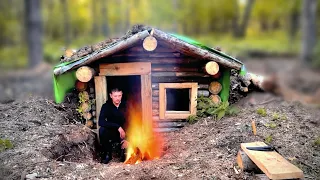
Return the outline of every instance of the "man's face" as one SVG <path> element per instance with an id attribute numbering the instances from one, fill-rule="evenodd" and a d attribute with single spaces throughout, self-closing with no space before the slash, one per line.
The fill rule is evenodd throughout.
<path id="1" fill-rule="evenodd" d="M 119 104 L 122 98 L 122 93 L 123 95 L 122 91 L 117 91 L 110 93 L 110 97 L 112 100 L 114 104 Z"/>

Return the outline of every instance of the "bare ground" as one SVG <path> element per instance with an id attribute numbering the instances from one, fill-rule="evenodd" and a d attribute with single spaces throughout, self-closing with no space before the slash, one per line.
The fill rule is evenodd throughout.
<path id="1" fill-rule="evenodd" d="M 41 97 L 31 96 L 13 95 L 11 101 L 5 100 L 0 106 L 0 138 L 9 138 L 15 146 L 0 153 L 0 179 L 18 179 L 23 178 L 28 174 L 36 173 L 37 177 L 41 179 L 257 179 L 252 173 L 241 172 L 238 174 L 234 171 L 236 154 L 240 147 L 240 143 L 255 141 L 264 141 L 267 136 L 272 137 L 271 145 L 275 146 L 284 157 L 299 167 L 304 171 L 306 179 L 320 179 L 320 147 L 314 144 L 315 139 L 320 136 L 320 111 L 315 107 L 308 107 L 296 102 L 285 102 L 282 98 L 266 93 L 252 93 L 236 104 L 242 111 L 235 117 L 226 117 L 219 121 L 208 118 L 203 119 L 194 124 L 190 124 L 178 131 L 165 134 L 166 140 L 163 156 L 159 160 L 147 161 L 134 165 L 127 165 L 114 161 L 107 165 L 101 164 L 96 160 L 97 149 L 95 145 L 95 136 L 92 131 L 79 124 L 71 124 L 76 117 L 70 110 L 68 104 L 55 105 L 52 100 Z M 280 63 L 274 64 L 275 60 L 263 63 L 255 61 L 246 62 L 249 69 L 253 68 L 261 73 L 265 72 L 276 71 Z M 250 124 L 253 119 L 257 122 L 258 135 L 253 137 Z M 266 108 L 267 116 L 263 117 L 256 113 L 257 108 Z M 286 118 L 279 120 L 272 120 L 274 113 Z M 272 128 L 265 125 L 272 122 L 277 126 Z M 24 100 L 16 100 L 20 96 Z M 47 91 L 40 96 L 46 96 Z M 35 87 L 29 86 L 30 91 Z M 18 80 L 12 84 L 19 84 Z M 312 83 L 317 87 L 319 87 L 317 83 Z M 5 88 L 10 88 L 8 84 Z"/>

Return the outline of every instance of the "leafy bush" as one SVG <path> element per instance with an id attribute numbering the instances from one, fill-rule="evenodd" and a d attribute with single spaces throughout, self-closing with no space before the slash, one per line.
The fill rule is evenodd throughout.
<path id="1" fill-rule="evenodd" d="M 0 139 L 0 152 L 4 151 L 4 150 L 13 148 L 13 145 L 9 139 Z"/>
<path id="2" fill-rule="evenodd" d="M 256 114 L 260 114 L 259 115 L 264 117 L 268 114 L 267 113 L 265 108 L 258 108 L 256 112 L 258 113 Z"/>
<path id="3" fill-rule="evenodd" d="M 216 120 L 220 120 L 221 119 L 226 115 L 237 115 L 240 111 L 239 109 L 233 106 L 229 106 L 229 102 L 222 102 L 218 104 L 216 104 L 209 98 L 201 96 L 197 100 L 197 116 L 200 117 L 214 116 Z"/>
<path id="4" fill-rule="evenodd" d="M 188 115 L 187 122 L 191 124 L 192 124 L 198 121 L 199 117 L 195 115 L 190 115 L 189 117 Z"/>

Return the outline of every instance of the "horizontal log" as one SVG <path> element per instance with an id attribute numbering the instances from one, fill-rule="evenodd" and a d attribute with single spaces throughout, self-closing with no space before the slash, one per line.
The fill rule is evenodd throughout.
<path id="1" fill-rule="evenodd" d="M 152 96 L 154 96 L 158 97 L 159 95 L 159 90 L 153 90 L 152 92 Z"/>
<path id="2" fill-rule="evenodd" d="M 159 102 L 152 102 L 152 109 L 159 109 Z"/>
<path id="3" fill-rule="evenodd" d="M 166 121 L 168 122 L 164 121 L 157 121 L 159 122 L 155 122 L 153 123 L 154 127 L 161 128 L 171 128 L 175 127 L 180 128 L 178 127 L 183 127 L 188 123 L 186 122 L 180 122 Z"/>
<path id="4" fill-rule="evenodd" d="M 132 58 L 130 57 L 143 58 L 168 58 L 172 57 L 173 58 L 182 57 L 182 56 L 179 52 L 171 53 L 160 53 L 148 52 L 144 52 L 138 53 L 135 52 L 131 53 L 127 53 L 115 54 L 111 56 L 111 58 L 113 57 Z"/>
<path id="5" fill-rule="evenodd" d="M 198 72 L 199 69 L 195 67 L 185 67 L 170 65 L 172 66 L 157 65 L 153 65 L 151 70 L 153 71 L 151 72 Z"/>
<path id="6" fill-rule="evenodd" d="M 209 97 L 210 93 L 208 90 L 198 90 L 197 95 L 198 97 L 202 96 L 207 97 Z"/>
<path id="7" fill-rule="evenodd" d="M 198 84 L 198 89 L 208 89 L 209 87 L 209 85 L 207 84 Z M 156 89 L 154 90 L 159 89 L 159 83 L 152 83 L 152 89 Z"/>
<path id="8" fill-rule="evenodd" d="M 121 57 L 115 58 L 115 57 L 113 58 L 105 58 L 100 60 L 100 62 L 106 63 L 110 63 L 129 62 L 150 62 L 153 64 L 183 64 L 188 65 L 193 63 L 194 64 L 197 66 L 199 66 L 203 64 L 199 59 L 186 57 L 181 58 L 167 57 L 159 58 L 158 56 L 157 58 L 151 57 L 142 58 L 126 57 L 128 58 Z"/>
<path id="9" fill-rule="evenodd" d="M 159 110 L 157 109 L 153 109 L 152 112 L 153 117 L 154 116 L 158 116 L 159 114 Z"/>
<path id="10" fill-rule="evenodd" d="M 152 97 L 152 101 L 155 102 L 159 102 L 159 97 Z"/>
<path id="11" fill-rule="evenodd" d="M 181 129 L 179 128 L 153 128 L 154 131 L 159 133 L 163 133 L 177 131 Z"/>
<path id="12" fill-rule="evenodd" d="M 193 72 L 153 72 L 151 73 L 152 77 L 168 77 L 172 76 L 181 77 L 210 77 L 210 75 L 207 75 L 203 73 Z"/>
<path id="13" fill-rule="evenodd" d="M 196 82 L 200 84 L 209 84 L 212 80 L 212 78 L 210 77 L 152 77 L 152 83 L 174 83 L 191 82 Z"/>
<path id="14" fill-rule="evenodd" d="M 173 119 L 175 120 L 171 119 L 160 119 L 159 116 L 153 116 L 152 119 L 154 122 L 158 122 L 159 121 L 164 122 L 168 121 L 173 122 L 186 122 L 186 120 L 184 119 Z"/>
<path id="15" fill-rule="evenodd" d="M 169 53 L 172 52 L 178 52 L 170 48 L 160 47 L 162 46 L 157 46 L 157 48 L 152 52 L 158 52 L 156 53 L 161 52 L 165 52 Z M 147 52 L 143 47 L 139 46 L 135 46 L 135 47 L 130 48 L 127 50 L 123 52 Z"/>

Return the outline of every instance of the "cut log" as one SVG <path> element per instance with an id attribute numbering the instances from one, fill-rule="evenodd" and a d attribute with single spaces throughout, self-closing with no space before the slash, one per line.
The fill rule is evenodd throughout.
<path id="1" fill-rule="evenodd" d="M 239 149 L 237 156 L 237 163 L 240 168 L 244 171 L 251 172 L 253 171 L 257 173 L 261 172 L 261 171 L 247 155 L 244 151 L 240 150 Z"/>
<path id="2" fill-rule="evenodd" d="M 75 84 L 75 88 L 79 91 L 81 92 L 82 91 L 86 90 L 88 86 L 88 84 L 84 82 L 82 82 L 78 80 L 77 80 Z"/>
<path id="3" fill-rule="evenodd" d="M 76 76 L 79 81 L 84 82 L 89 82 L 93 77 L 95 73 L 95 72 L 91 67 L 85 66 L 81 66 L 83 67 L 78 68 L 76 72 Z"/>
<path id="4" fill-rule="evenodd" d="M 143 42 L 143 48 L 148 51 L 152 51 L 156 49 L 157 45 L 157 41 L 156 38 L 153 37 L 153 36 L 149 36 L 145 38 Z"/>
<path id="5" fill-rule="evenodd" d="M 204 96 L 205 97 L 209 97 L 210 93 L 208 90 L 198 90 L 197 95 L 197 97 Z"/>
<path id="6" fill-rule="evenodd" d="M 153 109 L 152 112 L 153 117 L 154 116 L 158 116 L 159 114 L 159 109 Z"/>
<path id="7" fill-rule="evenodd" d="M 211 61 L 209 62 L 205 65 L 205 69 L 208 74 L 212 75 L 216 75 L 219 71 L 219 67 L 218 63 L 214 62 L 215 61 Z"/>
<path id="8" fill-rule="evenodd" d="M 82 102 L 87 102 L 89 99 L 89 93 L 86 91 L 81 91 L 78 96 L 81 103 Z"/>
<path id="9" fill-rule="evenodd" d="M 82 115 L 84 119 L 89 120 L 92 118 L 92 114 L 89 112 L 85 112 L 87 113 L 83 113 L 83 115 Z"/>
<path id="10" fill-rule="evenodd" d="M 221 102 L 221 98 L 217 95 L 210 95 L 210 97 L 209 97 L 215 104 L 219 104 Z"/>
<path id="11" fill-rule="evenodd" d="M 221 91 L 222 87 L 222 86 L 219 82 L 215 81 L 211 82 L 209 86 L 209 90 L 212 94 L 216 95 L 217 94 Z"/>
<path id="12" fill-rule="evenodd" d="M 84 102 L 80 104 L 80 108 L 79 106 L 81 112 L 85 113 L 90 111 L 91 109 L 91 105 L 89 103 L 85 102 Z"/>

